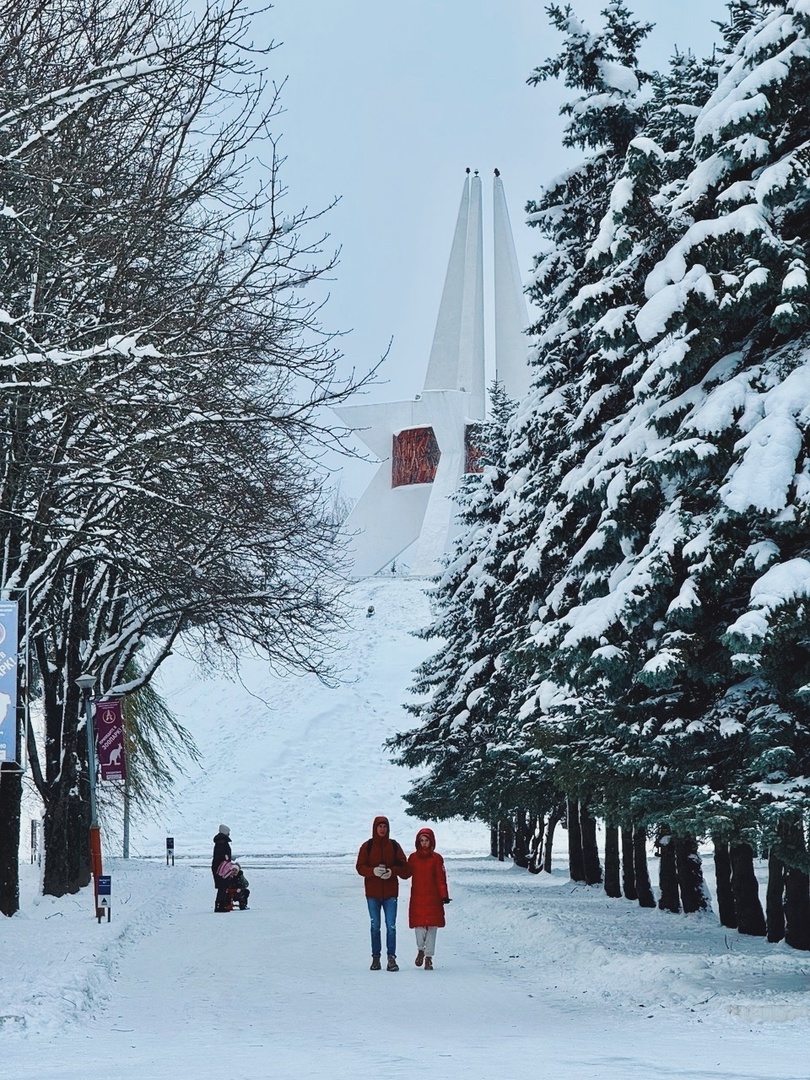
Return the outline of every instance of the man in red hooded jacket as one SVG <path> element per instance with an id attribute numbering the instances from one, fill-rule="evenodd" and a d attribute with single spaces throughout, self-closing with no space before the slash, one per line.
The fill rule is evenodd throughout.
<path id="1" fill-rule="evenodd" d="M 389 820 L 382 815 L 374 818 L 371 838 L 362 845 L 358 853 L 356 871 L 364 878 L 365 892 L 371 924 L 372 970 L 381 970 L 381 918 L 384 914 L 386 926 L 387 971 L 399 971 L 396 959 L 396 923 L 398 888 L 398 878 L 407 878 L 411 875 L 407 860 L 401 846 L 391 838 Z"/>

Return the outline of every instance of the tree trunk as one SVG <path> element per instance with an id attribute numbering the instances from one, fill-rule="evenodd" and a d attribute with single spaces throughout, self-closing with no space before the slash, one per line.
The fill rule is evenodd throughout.
<path id="1" fill-rule="evenodd" d="M 596 821 L 591 815 L 586 805 L 583 801 L 580 805 L 580 823 L 585 881 L 587 885 L 601 884 L 603 879 L 596 834 Z"/>
<path id="2" fill-rule="evenodd" d="M 567 802 L 567 825 L 568 837 L 569 871 L 571 880 L 578 882 L 586 881 L 580 824 L 579 805 L 577 801 L 569 798 Z"/>
<path id="3" fill-rule="evenodd" d="M 517 809 L 514 813 L 514 840 L 512 856 L 516 866 L 528 870 L 529 862 L 529 850 L 530 838 L 529 815 L 525 809 Z"/>
<path id="4" fill-rule="evenodd" d="M 91 822 L 90 791 L 87 756 L 86 733 L 75 720 L 69 727 L 66 723 L 57 740 L 49 740 L 50 757 L 48 763 L 49 781 L 42 793 L 44 805 L 44 840 L 45 862 L 43 877 L 43 893 L 57 897 L 76 893 L 91 880 L 89 832 Z M 65 705 L 57 700 L 49 713 L 46 693 L 46 732 L 61 724 L 62 715 L 77 715 L 80 707 L 78 701 Z M 64 749 L 60 758 L 55 757 L 60 743 Z"/>
<path id="5" fill-rule="evenodd" d="M 785 870 L 785 934 L 784 939 L 787 945 L 795 949 L 810 951 L 810 880 L 806 872 L 790 867 Z"/>
<path id="6" fill-rule="evenodd" d="M 19 909 L 19 852 L 22 779 L 21 773 L 17 767 L 12 768 L 6 765 L 0 765 L 0 913 L 6 916 L 13 916 Z"/>
<path id="7" fill-rule="evenodd" d="M 669 831 L 668 827 L 662 827 L 658 842 L 660 847 L 659 876 L 660 897 L 658 903 L 658 909 L 678 914 L 681 910 L 678 886 L 678 878 L 675 842 Z"/>
<path id="8" fill-rule="evenodd" d="M 91 870 L 89 842 L 90 814 L 90 788 L 87 757 L 87 736 L 79 692 L 71 678 L 64 677 L 66 672 L 82 672 L 78 637 L 69 641 L 55 666 L 50 663 L 46 639 L 35 636 L 34 643 L 41 682 L 45 722 L 45 774 L 40 791 L 44 805 L 44 852 L 43 893 L 57 897 L 75 893 L 90 882 Z M 74 596 L 73 605 L 79 604 Z"/>
<path id="9" fill-rule="evenodd" d="M 623 826 L 621 833 L 622 890 L 624 897 L 631 900 L 638 900 L 634 860 L 633 835 L 632 829 Z"/>
<path id="10" fill-rule="evenodd" d="M 529 866 L 529 871 L 535 874 L 540 873 L 543 868 L 543 845 L 545 822 L 542 815 L 532 815 L 533 829 L 530 843 Z"/>
<path id="11" fill-rule="evenodd" d="M 720 925 L 731 928 L 738 928 L 738 919 L 732 884 L 732 873 L 729 846 L 727 842 L 714 836 L 713 840 L 717 903 Z"/>
<path id="12" fill-rule="evenodd" d="M 784 905 L 785 883 L 785 868 L 780 858 L 771 850 L 768 861 L 768 880 L 766 892 L 766 918 L 767 940 L 771 943 L 777 943 L 783 940 L 785 936 L 785 914 Z"/>
<path id="13" fill-rule="evenodd" d="M 784 939 L 786 944 L 793 948 L 805 951 L 810 950 L 810 887 L 807 873 L 797 867 L 805 864 L 807 848 L 803 822 L 800 818 L 793 821 L 784 821 L 780 827 L 780 855 L 784 865 Z"/>
<path id="14" fill-rule="evenodd" d="M 696 837 L 688 836 L 679 839 L 675 842 L 676 864 L 681 902 L 684 913 L 688 914 L 711 909 L 702 869 L 702 861 L 700 856 Z"/>
<path id="15" fill-rule="evenodd" d="M 497 859 L 499 852 L 498 836 L 499 831 L 497 822 L 491 822 L 490 827 L 490 856 Z"/>
<path id="16" fill-rule="evenodd" d="M 554 836 L 556 828 L 562 818 L 563 808 L 561 805 L 558 810 L 553 811 L 549 817 L 546 829 L 545 841 L 544 845 L 545 849 L 543 868 L 548 873 L 552 873 L 553 847 Z"/>
<path id="17" fill-rule="evenodd" d="M 732 882 L 738 918 L 738 931 L 742 934 L 753 936 L 765 936 L 766 930 L 765 919 L 758 893 L 758 882 L 754 871 L 753 858 L 753 850 L 748 843 L 731 844 L 730 852 L 732 871 Z"/>
<path id="18" fill-rule="evenodd" d="M 91 872 L 89 841 L 89 815 L 87 807 L 70 789 L 61 784 L 51 798 L 46 801 L 44 820 L 45 867 L 43 877 L 43 891 L 46 895 L 57 896 L 76 893 L 90 882 Z"/>
<path id="19" fill-rule="evenodd" d="M 514 845 L 514 831 L 511 822 L 501 819 L 498 824 L 498 857 L 500 861 L 504 861 L 512 856 Z"/>
<path id="20" fill-rule="evenodd" d="M 649 875 L 646 844 L 647 836 L 645 827 L 639 827 L 634 831 L 633 840 L 634 866 L 634 873 L 639 905 L 644 908 L 655 908 L 656 904 L 651 885 Z"/>
<path id="21" fill-rule="evenodd" d="M 622 894 L 620 879 L 619 831 L 617 826 L 605 824 L 605 875 L 604 890 L 607 895 L 613 898 L 620 898 Z"/>

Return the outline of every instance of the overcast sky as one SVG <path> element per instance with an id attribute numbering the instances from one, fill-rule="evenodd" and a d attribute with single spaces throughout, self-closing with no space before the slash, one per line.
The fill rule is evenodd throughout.
<path id="1" fill-rule="evenodd" d="M 573 160 L 560 145 L 562 122 L 557 112 L 565 91 L 554 85 L 526 86 L 531 70 L 558 51 L 562 39 L 548 24 L 544 3 L 533 0 L 406 0 L 397 4 L 379 0 L 277 0 L 273 8 L 256 18 L 257 40 L 275 39 L 280 45 L 270 58 L 272 77 L 287 80 L 282 97 L 285 113 L 279 120 L 290 208 L 322 209 L 337 195 L 341 200 L 325 219 L 332 243 L 342 251 L 322 321 L 332 330 L 351 331 L 342 343 L 347 367 L 368 368 L 394 339 L 383 373 L 388 385 L 374 389 L 366 400 L 410 398 L 422 388 L 466 166 L 479 170 L 484 181 L 485 260 L 490 254 L 491 171 L 501 169 L 522 273 L 528 275 L 537 235 L 523 224 L 525 201 L 538 196 L 544 184 Z M 718 35 L 713 21 L 727 14 L 723 0 L 637 0 L 629 5 L 639 19 L 657 23 L 641 56 L 648 66 L 662 66 L 675 49 L 706 53 Z M 597 27 L 605 0 L 573 0 L 572 7 L 590 26 Z M 356 498 L 358 482 L 347 477 L 346 491 Z"/>

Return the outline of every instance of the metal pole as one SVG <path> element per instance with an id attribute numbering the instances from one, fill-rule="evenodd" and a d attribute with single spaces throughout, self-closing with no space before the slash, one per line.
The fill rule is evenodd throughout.
<path id="1" fill-rule="evenodd" d="M 91 688 L 84 686 L 83 691 L 85 703 L 87 737 L 88 749 L 88 763 L 91 821 L 91 828 L 98 828 L 96 796 L 96 768 L 94 738 L 94 732 L 91 697 Z"/>
<path id="2" fill-rule="evenodd" d="M 91 694 L 96 682 L 96 677 L 88 674 L 84 674 L 75 679 L 84 697 L 87 734 L 90 807 L 91 822 L 89 833 L 91 868 L 94 885 L 94 899 L 96 919 L 100 922 L 104 911 L 98 907 L 98 881 L 103 872 L 100 833 L 97 812 L 96 789 L 96 761 Z"/>
<path id="3" fill-rule="evenodd" d="M 124 782 L 124 806 L 123 829 L 123 859 L 129 859 L 130 855 L 130 790 L 129 767 L 128 761 L 126 771 Z"/>

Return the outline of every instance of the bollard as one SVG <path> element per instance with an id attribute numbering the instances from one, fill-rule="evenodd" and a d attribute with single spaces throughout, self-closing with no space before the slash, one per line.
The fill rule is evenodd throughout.
<path id="1" fill-rule="evenodd" d="M 107 922 L 111 922 L 111 876 L 100 875 L 98 881 L 96 899 L 96 913 L 99 924 L 105 911 L 107 915 Z"/>

